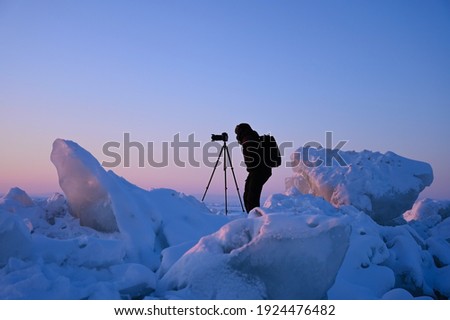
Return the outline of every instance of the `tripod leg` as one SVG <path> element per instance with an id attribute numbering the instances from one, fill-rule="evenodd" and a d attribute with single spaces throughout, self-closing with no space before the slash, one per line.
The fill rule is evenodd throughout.
<path id="1" fill-rule="evenodd" d="M 227 176 L 226 171 L 227 167 L 226 154 L 228 149 L 225 142 L 224 141 L 224 145 L 223 149 L 225 150 L 224 155 L 224 185 L 225 203 L 225 214 L 227 215 L 228 210 L 227 203 Z"/>
<path id="2" fill-rule="evenodd" d="M 226 158 L 227 156 L 229 161 L 232 174 L 234 179 L 235 185 L 237 192 L 241 207 L 243 212 L 245 212 L 241 197 L 238 185 L 234 171 L 233 164 L 232 166 L 231 157 L 228 148 L 225 149 Z"/>
<path id="3" fill-rule="evenodd" d="M 212 180 L 214 174 L 219 162 L 221 156 L 225 147 L 223 145 L 222 148 L 220 152 L 216 162 L 213 170 L 208 183 L 206 187 L 205 191 L 202 198 L 202 202 L 203 202 L 208 190 Z"/>

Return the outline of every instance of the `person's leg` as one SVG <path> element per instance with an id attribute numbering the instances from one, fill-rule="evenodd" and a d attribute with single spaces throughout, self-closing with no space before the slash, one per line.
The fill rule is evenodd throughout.
<path id="1" fill-rule="evenodd" d="M 264 172 L 256 171 L 250 173 L 246 181 L 246 192 L 247 192 L 245 200 L 245 204 L 247 212 L 256 207 L 260 207 L 260 199 L 262 191 L 263 186 L 272 174 L 269 172 Z"/>
<path id="2" fill-rule="evenodd" d="M 247 213 L 251 210 L 250 205 L 251 207 L 250 200 L 251 188 L 253 177 L 254 176 L 250 173 L 249 173 L 245 182 L 244 193 L 243 197 L 244 201 L 244 205 Z"/>

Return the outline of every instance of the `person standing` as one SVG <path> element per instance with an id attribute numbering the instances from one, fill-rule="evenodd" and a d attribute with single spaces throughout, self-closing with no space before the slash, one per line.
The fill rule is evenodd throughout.
<path id="1" fill-rule="evenodd" d="M 248 174 L 245 184 L 244 193 L 244 202 L 245 208 L 248 214 L 254 207 L 260 207 L 260 198 L 264 184 L 266 183 L 272 174 L 272 169 L 265 163 L 262 150 L 260 146 L 260 136 L 256 131 L 252 129 L 250 125 L 246 123 L 241 123 L 235 127 L 236 138 L 239 144 L 242 145 L 242 150 Z"/>

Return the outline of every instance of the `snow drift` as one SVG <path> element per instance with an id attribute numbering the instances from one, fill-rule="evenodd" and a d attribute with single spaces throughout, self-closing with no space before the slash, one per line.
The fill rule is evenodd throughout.
<path id="1" fill-rule="evenodd" d="M 214 234 L 203 238 L 174 264 L 160 281 L 160 292 L 174 291 L 180 297 L 196 297 L 200 299 L 320 299 L 326 297 L 328 289 L 332 286 L 345 254 L 349 243 L 350 228 L 346 218 L 326 215 L 286 213 L 279 212 L 275 214 L 265 214 L 247 219 L 240 219 L 227 224 Z"/>
<path id="2" fill-rule="evenodd" d="M 172 299 L 385 299 L 448 298 L 450 294 L 450 202 L 422 199 L 413 205 L 411 199 L 433 179 L 429 165 L 392 155 L 367 152 L 344 154 L 350 168 L 336 168 L 335 174 L 324 168 L 296 169 L 285 193 L 271 195 L 262 208 L 255 209 L 249 216 L 237 212 L 226 216 L 213 214 L 205 205 L 194 198 L 168 189 L 143 190 L 110 171 L 105 171 L 93 156 L 74 142 L 59 139 L 54 142 L 51 159 L 55 165 L 64 194 L 55 194 L 46 199 L 32 198 L 19 188 L 13 188 L 0 199 L 0 299 Z M 385 226 L 378 223 L 390 224 L 402 219 L 403 225 Z M 398 214 L 406 207 L 411 210 Z M 399 205 L 393 200 L 398 195 Z"/>
<path id="3" fill-rule="evenodd" d="M 324 197 L 329 202 L 336 206 L 351 205 L 367 213 L 378 223 L 384 225 L 390 225 L 395 224 L 395 219 L 401 217 L 405 211 L 411 209 L 419 194 L 425 187 L 431 185 L 433 178 L 432 168 L 429 164 L 422 162 L 405 158 L 390 152 L 384 154 L 365 150 L 361 152 L 349 151 L 340 151 L 340 155 L 347 165 L 342 167 L 336 163 L 324 165 L 324 160 L 328 158 L 327 153 L 332 152 L 328 149 L 318 149 L 312 148 L 300 148 L 292 154 L 294 175 L 286 180 L 287 190 L 294 186 L 302 193 Z"/>
<path id="4" fill-rule="evenodd" d="M 301 194 L 295 187 L 282 194 L 275 194 L 270 196 L 265 203 L 264 207 L 267 212 L 277 212 L 281 210 L 306 214 L 332 215 L 334 209 L 339 214 L 347 217 L 351 228 L 350 243 L 343 262 L 340 268 L 333 286 L 328 291 L 328 298 L 333 299 L 407 299 L 418 297 L 448 298 L 450 293 L 450 267 L 449 262 L 450 242 L 450 219 L 446 219 L 430 228 L 418 221 L 398 226 L 382 226 L 378 224 L 368 215 L 352 206 L 342 206 L 338 209 L 323 199 L 312 195 Z M 442 207 L 447 208 L 448 202 L 433 201 L 429 199 L 423 202 L 432 202 L 436 205 L 430 207 L 418 206 L 416 216 L 433 216 L 443 212 Z"/>
<path id="5" fill-rule="evenodd" d="M 72 215 L 80 219 L 80 224 L 104 232 L 119 232 L 127 247 L 127 257 L 129 261 L 142 263 L 156 270 L 159 265 L 160 250 L 187 241 L 197 241 L 204 233 L 206 228 L 208 233 L 213 232 L 227 221 L 226 217 L 210 215 L 208 209 L 194 198 L 166 189 L 147 191 L 140 188 L 117 176 L 111 171 L 105 171 L 97 160 L 87 151 L 72 141 L 58 139 L 54 141 L 51 159 L 57 169 L 60 185 L 67 198 L 69 211 Z M 206 225 L 199 230 L 198 225 Z"/>

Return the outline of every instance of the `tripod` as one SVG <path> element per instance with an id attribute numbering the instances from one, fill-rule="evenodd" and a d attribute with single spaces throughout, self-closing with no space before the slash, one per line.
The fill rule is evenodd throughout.
<path id="1" fill-rule="evenodd" d="M 220 152 L 211 175 L 202 199 L 202 201 L 203 201 L 205 197 L 211 183 L 214 174 L 219 162 L 220 158 L 223 153 L 224 157 L 224 182 L 225 204 L 225 214 L 227 215 L 228 211 L 227 202 L 227 172 L 226 174 L 227 166 L 227 157 L 228 159 L 234 180 L 241 207 L 243 212 L 245 212 L 240 194 L 239 189 L 233 167 L 228 147 L 226 143 L 226 142 L 225 138 L 223 141 L 223 145 Z"/>

